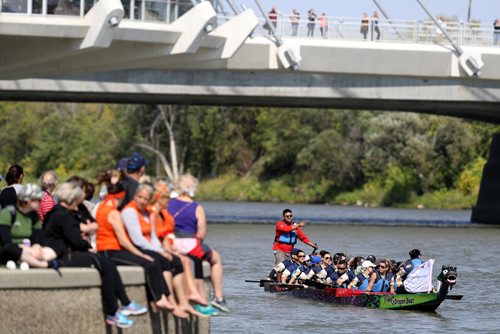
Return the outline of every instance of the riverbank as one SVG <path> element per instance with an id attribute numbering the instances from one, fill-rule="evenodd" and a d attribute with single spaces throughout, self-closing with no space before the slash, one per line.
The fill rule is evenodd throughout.
<path id="1" fill-rule="evenodd" d="M 389 226 L 412 226 L 455 227 L 476 228 L 484 226 L 470 222 L 471 210 L 463 210 L 410 209 L 390 208 L 379 208 L 344 206 L 317 204 L 266 203 L 252 202 L 225 202 L 203 201 L 201 203 L 205 209 L 209 224 L 217 223 L 234 224 L 260 224 L 273 225 L 280 219 L 283 209 L 288 207 L 293 210 L 295 221 L 308 221 L 312 225 L 339 225 L 362 226 L 378 226 L 382 227 Z"/>
<path id="2" fill-rule="evenodd" d="M 253 176 L 241 177 L 227 175 L 218 178 L 202 182 L 197 196 L 198 200 L 215 201 L 247 202 L 323 204 L 346 206 L 379 207 L 456 210 L 469 210 L 476 204 L 477 196 L 476 192 L 465 192 L 459 189 L 449 189 L 430 192 L 420 196 L 408 189 L 400 188 L 395 193 L 394 188 L 387 189 L 374 183 L 367 184 L 363 189 L 350 192 L 336 193 L 332 184 L 326 181 L 315 183 L 288 184 L 283 180 L 260 181 Z"/>

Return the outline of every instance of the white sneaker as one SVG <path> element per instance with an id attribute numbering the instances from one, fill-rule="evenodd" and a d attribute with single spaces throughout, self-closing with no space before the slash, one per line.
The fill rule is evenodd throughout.
<path id="1" fill-rule="evenodd" d="M 14 261 L 10 260 L 6 263 L 6 268 L 10 270 L 14 270 L 18 267 L 16 267 L 16 263 Z"/>

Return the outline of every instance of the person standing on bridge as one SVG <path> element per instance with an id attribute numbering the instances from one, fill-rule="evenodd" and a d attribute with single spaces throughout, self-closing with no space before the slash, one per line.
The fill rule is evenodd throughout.
<path id="1" fill-rule="evenodd" d="M 328 18 L 325 13 L 322 13 L 318 20 L 319 21 L 320 29 L 321 36 L 324 38 L 327 38 L 328 28 Z"/>
<path id="2" fill-rule="evenodd" d="M 374 11 L 374 12 L 371 19 L 372 21 L 372 32 L 374 32 L 377 34 L 376 39 L 376 40 L 380 40 L 380 36 L 379 19 L 379 15 L 377 11 Z M 372 38 L 373 40 L 373 37 Z"/>
<path id="3" fill-rule="evenodd" d="M 498 45 L 500 42 L 500 19 L 496 19 L 494 22 L 493 27 L 494 25 L 494 45 Z"/>
<path id="4" fill-rule="evenodd" d="M 444 16 L 440 16 L 438 20 L 439 26 L 436 27 L 436 43 L 440 43 L 442 42 L 444 38 L 444 34 L 442 30 L 440 29 L 446 30 L 447 28 L 446 20 L 445 20 Z"/>
<path id="5" fill-rule="evenodd" d="M 275 263 L 276 265 L 290 258 L 290 253 L 297 241 L 297 239 L 317 250 L 318 244 L 314 243 L 302 232 L 301 227 L 305 227 L 306 223 L 304 220 L 298 223 L 293 223 L 293 215 L 291 209 L 285 209 L 283 212 L 283 219 L 276 223 L 276 233 L 273 247 L 275 258 Z"/>
<path id="6" fill-rule="evenodd" d="M 313 8 L 308 11 L 308 19 L 307 30 L 308 28 L 307 35 L 309 37 L 313 37 L 314 33 L 315 25 L 315 23 L 317 16 Z"/>
<path id="7" fill-rule="evenodd" d="M 367 13 L 365 12 L 364 11 L 361 21 L 361 25 L 360 32 L 363 36 L 364 40 L 366 40 L 369 29 L 369 18 Z"/>
<path id="8" fill-rule="evenodd" d="M 291 23 L 292 27 L 292 36 L 297 36 L 298 34 L 298 27 L 300 20 L 300 13 L 295 9 L 293 9 L 290 18 Z"/>
<path id="9" fill-rule="evenodd" d="M 271 10 L 268 14 L 268 17 L 275 30 L 276 30 L 277 26 L 277 22 L 278 14 L 275 7 L 273 6 Z M 269 26 L 268 33 L 270 36 L 272 31 L 270 27 Z"/>

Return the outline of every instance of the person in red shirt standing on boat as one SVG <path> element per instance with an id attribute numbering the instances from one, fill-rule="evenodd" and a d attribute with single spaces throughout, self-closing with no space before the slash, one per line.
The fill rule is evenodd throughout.
<path id="1" fill-rule="evenodd" d="M 276 233 L 273 247 L 275 258 L 275 263 L 276 265 L 287 259 L 290 259 L 290 252 L 299 239 L 304 243 L 316 249 L 318 248 L 318 244 L 314 243 L 302 232 L 301 227 L 305 226 L 307 222 L 303 221 L 295 224 L 292 219 L 293 215 L 291 209 L 285 209 L 283 212 L 283 219 L 276 223 Z"/>

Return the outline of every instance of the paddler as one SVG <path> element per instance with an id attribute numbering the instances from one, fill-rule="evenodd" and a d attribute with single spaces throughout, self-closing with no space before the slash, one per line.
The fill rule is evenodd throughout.
<path id="1" fill-rule="evenodd" d="M 318 246 L 314 243 L 302 232 L 301 227 L 305 227 L 306 223 L 304 220 L 298 223 L 293 223 L 293 215 L 291 209 L 285 209 L 283 212 L 283 219 L 276 223 L 276 233 L 273 247 L 275 258 L 275 263 L 276 265 L 290 258 L 290 253 L 295 244 L 297 243 L 297 239 L 317 250 Z"/>

